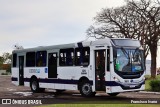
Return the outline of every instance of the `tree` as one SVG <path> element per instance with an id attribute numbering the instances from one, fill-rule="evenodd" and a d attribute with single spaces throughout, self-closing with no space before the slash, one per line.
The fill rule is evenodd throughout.
<path id="1" fill-rule="evenodd" d="M 139 39 L 144 49 L 144 54 L 145 58 L 146 58 L 150 50 L 151 56 L 151 75 L 154 79 L 156 75 L 156 65 L 157 47 L 157 43 L 160 38 L 160 4 L 157 2 L 156 1 L 154 2 L 150 0 L 144 0 L 136 1 L 132 0 L 130 1 L 126 1 L 126 5 L 116 8 L 108 8 L 102 9 L 102 11 L 98 13 L 96 17 L 94 18 L 96 21 L 94 25 L 90 27 L 87 31 L 87 35 L 93 37 L 110 37 L 129 38 Z"/>
<path id="2" fill-rule="evenodd" d="M 0 56 L 0 69 L 2 69 L 2 66 L 4 61 L 3 57 Z"/>
<path id="3" fill-rule="evenodd" d="M 11 64 L 12 55 L 10 53 L 6 52 L 5 53 L 4 52 L 2 56 L 3 60 L 3 63 L 10 64 Z"/>
<path id="4" fill-rule="evenodd" d="M 4 52 L 2 56 L 0 56 L 0 69 L 4 69 L 8 72 L 11 72 L 11 61 L 12 55 L 11 54 L 6 52 L 5 54 Z"/>

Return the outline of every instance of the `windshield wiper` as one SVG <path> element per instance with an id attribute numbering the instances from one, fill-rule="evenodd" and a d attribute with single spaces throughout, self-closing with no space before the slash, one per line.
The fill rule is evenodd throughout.
<path id="1" fill-rule="evenodd" d="M 135 54 L 139 49 L 140 48 L 136 48 L 134 53 L 133 56 L 135 55 Z"/>
<path id="2" fill-rule="evenodd" d="M 129 54 L 130 53 L 127 53 L 125 49 L 122 47 L 121 48 L 121 49 L 124 54 L 127 58 L 128 59 L 130 59 Z"/>

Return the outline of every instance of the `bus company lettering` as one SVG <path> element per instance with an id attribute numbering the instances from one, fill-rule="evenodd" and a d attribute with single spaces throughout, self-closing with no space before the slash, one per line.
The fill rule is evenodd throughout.
<path id="1" fill-rule="evenodd" d="M 29 73 L 40 73 L 40 69 L 29 69 Z"/>
<path id="2" fill-rule="evenodd" d="M 17 99 L 13 99 L 11 103 L 12 104 L 34 104 L 34 105 L 38 104 L 42 104 L 42 101 L 40 100 L 33 100 L 25 99 L 27 100 Z"/>
<path id="3" fill-rule="evenodd" d="M 86 70 L 84 68 L 81 73 L 82 74 L 87 74 Z"/>

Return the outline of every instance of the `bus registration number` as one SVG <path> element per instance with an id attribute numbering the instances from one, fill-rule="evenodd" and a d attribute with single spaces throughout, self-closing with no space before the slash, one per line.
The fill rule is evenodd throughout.
<path id="1" fill-rule="evenodd" d="M 131 85 L 128 87 L 133 88 L 135 87 L 135 85 Z"/>

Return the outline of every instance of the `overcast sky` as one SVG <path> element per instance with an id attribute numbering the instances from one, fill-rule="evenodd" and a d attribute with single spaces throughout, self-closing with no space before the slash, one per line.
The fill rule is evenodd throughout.
<path id="1" fill-rule="evenodd" d="M 93 17 L 97 15 L 95 14 L 98 12 L 103 8 L 107 7 L 111 7 L 120 6 L 124 4 L 124 0 L 0 0 L 0 54 L 4 52 L 10 52 L 13 50 L 13 46 L 16 44 L 22 45 L 25 48 L 40 46 L 52 45 L 57 44 L 70 43 L 84 40 L 86 36 L 86 30 L 93 22 Z"/>
<path id="2" fill-rule="evenodd" d="M 121 6 L 124 4 L 124 0 L 0 0 L 0 55 L 4 52 L 9 52 L 11 53 L 15 44 L 17 44 L 21 45 L 25 48 L 37 47 L 38 46 L 43 46 L 59 44 L 71 43 L 80 41 L 85 40 L 86 36 L 86 31 L 89 26 L 94 23 L 93 18 L 94 17 L 95 17 L 97 12 L 101 11 L 102 8 L 109 7 L 114 7 Z"/>

